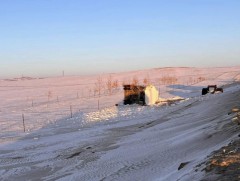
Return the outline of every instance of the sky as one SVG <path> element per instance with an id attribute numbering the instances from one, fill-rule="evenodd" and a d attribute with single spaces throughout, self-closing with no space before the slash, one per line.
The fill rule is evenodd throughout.
<path id="1" fill-rule="evenodd" d="M 76 75 L 97 74 L 118 72 L 161 67 L 182 66 L 199 67 L 240 66 L 240 0 L 234 0 L 20 0 L 0 0 L 0 78 L 18 76 L 61 76 L 63 69 L 66 75 Z"/>

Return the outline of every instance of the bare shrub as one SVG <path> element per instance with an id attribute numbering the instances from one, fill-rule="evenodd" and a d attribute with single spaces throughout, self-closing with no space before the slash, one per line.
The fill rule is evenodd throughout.
<path id="1" fill-rule="evenodd" d="M 147 76 L 143 79 L 143 84 L 146 86 L 151 84 L 151 81 L 149 75 Z"/>
<path id="2" fill-rule="evenodd" d="M 176 77 L 170 76 L 165 76 L 160 79 L 163 84 L 168 85 L 172 84 L 176 84 L 178 80 Z"/>
<path id="3" fill-rule="evenodd" d="M 194 81 L 193 77 L 189 77 L 188 80 L 188 84 L 192 84 Z"/>
<path id="4" fill-rule="evenodd" d="M 139 83 L 139 81 L 137 77 L 135 77 L 137 76 L 133 77 L 132 81 L 132 85 L 138 85 Z"/>
<path id="5" fill-rule="evenodd" d="M 122 86 L 129 84 L 124 80 L 123 82 L 122 80 Z"/>
<path id="6" fill-rule="evenodd" d="M 122 86 L 131 84 L 131 79 L 124 79 L 122 82 Z"/>
<path id="7" fill-rule="evenodd" d="M 112 95 L 113 91 L 118 89 L 119 85 L 119 84 L 118 80 L 113 80 L 112 76 L 111 75 L 107 78 L 106 85 L 107 91 L 109 95 Z"/>
<path id="8" fill-rule="evenodd" d="M 198 77 L 198 82 L 201 82 L 206 80 L 206 78 L 204 77 Z"/>
<path id="9" fill-rule="evenodd" d="M 118 80 L 114 80 L 113 84 L 113 88 L 116 90 L 119 88 L 119 84 Z"/>
<path id="10" fill-rule="evenodd" d="M 111 75 L 107 78 L 106 87 L 107 85 L 107 90 L 109 95 L 112 95 L 113 85 L 113 80 Z"/>
<path id="11" fill-rule="evenodd" d="M 89 97 L 91 97 L 92 91 L 92 89 L 90 88 L 88 88 Z"/>
<path id="12" fill-rule="evenodd" d="M 94 97 L 97 95 L 98 91 L 96 88 L 94 88 L 93 93 L 94 93 Z"/>

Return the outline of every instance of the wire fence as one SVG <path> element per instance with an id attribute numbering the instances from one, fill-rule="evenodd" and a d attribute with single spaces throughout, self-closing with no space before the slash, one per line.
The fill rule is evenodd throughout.
<path id="1" fill-rule="evenodd" d="M 59 85 L 50 85 L 52 84 L 33 86 L 0 86 L 0 91 L 11 91 L 13 87 L 15 92 L 17 87 L 19 91 L 36 90 L 41 89 L 48 90 L 54 87 L 58 89 L 65 88 L 63 92 L 52 94 L 54 93 L 48 92 L 42 93 L 38 95 L 31 95 L 24 100 L 24 98 L 9 100 L 12 104 L 7 104 L 1 107 L 0 114 L 0 121 L 1 131 L 0 136 L 3 137 L 9 136 L 21 132 L 31 132 L 52 123 L 55 123 L 63 119 L 70 119 L 77 115 L 94 111 L 99 111 L 119 103 L 113 101 L 116 100 L 120 101 L 123 97 L 123 90 L 121 85 L 127 82 L 125 81 L 120 81 L 118 87 L 113 88 L 111 91 L 103 87 L 100 93 L 92 90 L 96 83 Z M 174 80 L 163 81 L 163 77 L 175 77 L 172 75 L 164 75 L 164 76 L 147 80 L 158 88 L 160 95 L 164 94 L 176 89 L 184 89 L 185 86 L 191 86 L 210 81 L 225 81 L 221 84 L 233 83 L 240 74 L 239 70 L 233 72 L 227 72 L 203 74 L 193 74 L 185 76 L 179 76 Z M 227 82 L 223 79 L 220 78 L 226 74 L 231 74 L 232 78 Z M 143 82 L 146 78 L 138 79 L 139 84 Z M 67 91 L 66 87 L 76 88 Z M 91 89 L 85 87 L 92 85 Z M 130 81 L 126 83 L 131 83 Z"/>

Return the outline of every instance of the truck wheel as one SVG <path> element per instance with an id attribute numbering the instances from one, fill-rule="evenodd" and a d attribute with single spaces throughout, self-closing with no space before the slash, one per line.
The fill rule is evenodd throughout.
<path id="1" fill-rule="evenodd" d="M 208 92 L 208 88 L 203 88 L 202 91 L 202 95 L 206 95 Z"/>
<path id="2" fill-rule="evenodd" d="M 223 88 L 218 88 L 215 90 L 223 93 Z"/>

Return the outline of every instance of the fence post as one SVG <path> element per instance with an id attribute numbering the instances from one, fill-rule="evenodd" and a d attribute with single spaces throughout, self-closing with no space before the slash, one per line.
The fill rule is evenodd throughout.
<path id="1" fill-rule="evenodd" d="M 72 117 L 72 105 L 70 105 L 71 119 Z"/>
<path id="2" fill-rule="evenodd" d="M 98 100 L 98 111 L 100 107 L 99 104 L 99 98 Z"/>
<path id="3" fill-rule="evenodd" d="M 25 125 L 24 114 L 22 112 L 22 117 L 23 123 L 24 133 L 25 131 Z"/>

